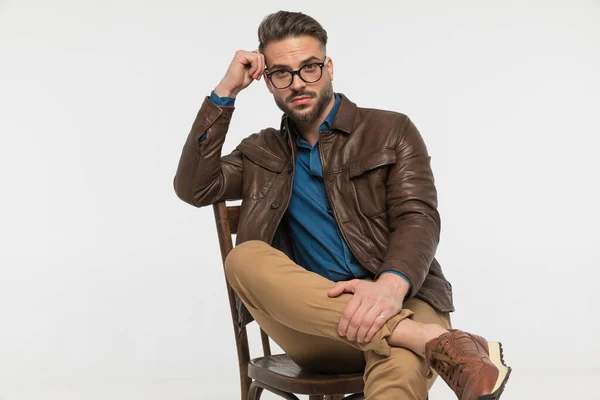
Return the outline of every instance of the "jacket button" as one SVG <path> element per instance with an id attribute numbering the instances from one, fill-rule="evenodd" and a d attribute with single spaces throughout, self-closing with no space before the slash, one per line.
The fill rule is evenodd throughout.
<path id="1" fill-rule="evenodd" d="M 270 207 L 274 210 L 279 208 L 279 203 L 277 202 L 273 202 Z"/>

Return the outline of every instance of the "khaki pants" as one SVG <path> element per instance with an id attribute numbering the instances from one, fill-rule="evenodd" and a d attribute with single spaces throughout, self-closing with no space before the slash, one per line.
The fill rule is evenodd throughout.
<path id="1" fill-rule="evenodd" d="M 425 361 L 410 350 L 390 346 L 386 339 L 400 321 L 408 317 L 417 322 L 438 324 L 450 329 L 450 319 L 448 313 L 440 313 L 421 300 L 414 298 L 405 302 L 401 313 L 391 318 L 373 338 L 370 343 L 359 343 L 340 336 L 337 327 L 342 312 L 353 294 L 343 294 L 336 298 L 329 298 L 327 292 L 334 286 L 333 282 L 294 263 L 282 252 L 261 241 L 249 241 L 235 247 L 227 258 L 225 265 L 228 280 L 263 330 L 302 368 L 312 372 L 331 373 L 355 372 L 364 370 L 365 396 L 367 400 L 424 400 L 436 377 L 427 378 L 429 370 Z"/>

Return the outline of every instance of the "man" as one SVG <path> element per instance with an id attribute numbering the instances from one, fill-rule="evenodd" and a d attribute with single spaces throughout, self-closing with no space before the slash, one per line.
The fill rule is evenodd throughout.
<path id="1" fill-rule="evenodd" d="M 300 367 L 311 371 L 334 373 L 364 371 L 366 398 L 376 400 L 399 399 L 425 399 L 437 372 L 462 400 L 498 399 L 511 370 L 502 364 L 500 345 L 460 330 L 450 330 L 449 312 L 453 311 L 451 288 L 434 257 L 440 234 L 436 189 L 425 144 L 413 123 L 404 114 L 358 107 L 342 94 L 333 92 L 334 65 L 326 53 L 327 33 L 317 21 L 307 15 L 282 11 L 265 17 L 258 30 L 259 51 L 238 51 L 220 83 L 202 105 L 183 150 L 174 183 L 178 197 L 199 208 L 222 200 L 243 199 L 236 246 L 226 261 L 226 277 L 256 321 Z M 237 94 L 261 77 L 283 114 L 280 129 L 267 128 L 244 139 L 230 155 L 220 156 Z"/>

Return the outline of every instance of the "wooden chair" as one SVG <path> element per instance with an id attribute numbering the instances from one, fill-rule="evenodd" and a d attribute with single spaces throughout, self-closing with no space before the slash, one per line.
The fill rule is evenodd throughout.
<path id="1" fill-rule="evenodd" d="M 364 400 L 363 389 L 363 373 L 328 375 L 310 373 L 302 370 L 286 354 L 271 355 L 269 337 L 261 328 L 260 331 L 264 357 L 250 359 L 248 339 L 246 326 L 239 327 L 235 322 L 239 320 L 234 291 L 226 281 L 227 290 L 234 327 L 238 358 L 241 387 L 241 400 L 259 400 L 263 390 L 267 390 L 289 400 L 300 400 L 294 394 L 309 395 L 309 400 Z M 239 206 L 227 206 L 224 201 L 213 205 L 219 242 L 223 263 L 233 247 L 233 240 L 232 235 L 237 233 L 240 210 Z M 352 393 L 348 398 L 344 395 L 348 393 Z"/>

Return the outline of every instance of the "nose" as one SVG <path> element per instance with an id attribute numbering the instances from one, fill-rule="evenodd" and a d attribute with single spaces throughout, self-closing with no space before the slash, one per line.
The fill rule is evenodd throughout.
<path id="1" fill-rule="evenodd" d="M 295 91 L 299 91 L 303 89 L 307 86 L 306 82 L 303 81 L 298 74 L 294 74 L 293 77 L 292 83 L 290 87 L 291 88 Z"/>

